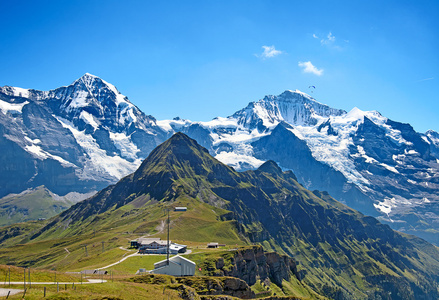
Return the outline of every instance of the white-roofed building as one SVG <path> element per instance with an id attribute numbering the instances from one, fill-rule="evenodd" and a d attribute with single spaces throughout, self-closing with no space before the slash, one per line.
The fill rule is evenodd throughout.
<path id="1" fill-rule="evenodd" d="M 193 276 L 195 273 L 196 264 L 194 262 L 187 259 L 181 256 L 177 255 L 170 258 L 168 265 L 167 260 L 160 261 L 154 264 L 154 269 L 149 272 L 155 274 L 160 274 L 176 276 Z"/>

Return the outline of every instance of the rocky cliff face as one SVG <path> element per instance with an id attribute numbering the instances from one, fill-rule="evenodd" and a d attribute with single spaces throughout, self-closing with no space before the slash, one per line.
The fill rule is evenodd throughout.
<path id="1" fill-rule="evenodd" d="M 295 260 L 287 256 L 282 256 L 277 253 L 273 252 L 268 253 L 264 252 L 261 246 L 254 246 L 247 248 L 239 249 L 233 252 L 231 256 L 220 257 L 216 262 L 215 266 L 218 271 L 217 274 L 228 276 L 236 277 L 244 280 L 247 284 L 252 285 L 256 283 L 257 279 L 264 280 L 269 279 L 276 284 L 280 286 L 282 285 L 282 280 L 289 280 L 292 275 L 300 279 L 300 277 L 297 271 Z"/>
<path id="2" fill-rule="evenodd" d="M 166 284 L 167 288 L 178 290 L 182 299 L 192 300 L 203 299 L 208 299 L 208 296 L 222 295 L 225 299 L 231 299 L 225 296 L 225 295 L 242 299 L 250 299 L 255 298 L 255 293 L 250 288 L 246 282 L 238 278 L 228 277 L 176 277 L 165 275 L 159 275 L 154 274 L 150 275 L 138 276 L 131 279 L 133 282 L 151 284 L 159 284 L 161 285 Z M 212 299 L 218 299 L 216 296 Z"/>

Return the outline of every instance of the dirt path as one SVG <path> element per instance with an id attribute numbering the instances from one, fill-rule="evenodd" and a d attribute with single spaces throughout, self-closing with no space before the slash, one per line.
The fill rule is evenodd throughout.
<path id="1" fill-rule="evenodd" d="M 71 285 L 74 283 L 75 285 L 79 285 L 82 283 L 80 282 L 56 282 L 50 281 L 52 282 L 31 282 L 31 285 L 52 285 L 56 284 L 63 285 L 68 284 L 66 285 Z M 89 281 L 83 281 L 82 284 L 89 284 L 98 283 L 107 282 L 107 280 L 99 279 L 86 279 Z M 16 282 L 12 282 L 9 284 L 14 285 L 23 285 L 23 281 L 14 281 Z M 16 289 L 11 289 L 3 288 L 0 290 L 14 290 Z M 0 282 L 0 285 L 5 285 L 10 283 L 7 283 Z M 30 283 L 26 282 L 26 286 Z M 21 290 L 19 291 L 24 291 L 22 290 Z M 6 294 L 7 296 L 7 291 Z"/>
<path id="2" fill-rule="evenodd" d="M 8 291 L 10 296 L 13 295 L 24 292 L 24 290 L 18 289 L 2 288 L 0 288 L 0 296 L 8 296 Z"/>
<path id="3" fill-rule="evenodd" d="M 95 270 L 100 270 L 108 268 L 118 264 L 127 259 L 130 257 L 135 256 L 140 256 L 143 254 L 138 254 L 137 252 L 135 253 L 134 253 L 124 257 L 118 261 L 114 263 L 100 268 L 96 268 Z"/>

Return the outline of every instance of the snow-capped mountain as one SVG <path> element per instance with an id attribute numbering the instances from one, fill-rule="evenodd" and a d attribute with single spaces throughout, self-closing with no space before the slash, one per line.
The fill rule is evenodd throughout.
<path id="1" fill-rule="evenodd" d="M 39 91 L 5 86 L 0 88 L 0 142 L 2 146 L 0 173 L 1 190 L 0 197 L 12 192 L 17 193 L 26 189 L 44 185 L 54 192 L 62 195 L 72 191 L 83 192 L 103 188 L 135 170 L 150 151 L 166 138 L 153 117 L 145 115 L 112 85 L 97 77 L 87 73 L 70 85 L 49 91 Z"/>
<path id="2" fill-rule="evenodd" d="M 439 230 L 438 222 L 439 216 L 434 212 L 439 202 L 439 134 L 431 130 L 424 134 L 418 134 L 410 125 L 393 121 L 374 111 L 365 111 L 355 108 L 348 112 L 321 104 L 311 97 L 299 91 L 286 91 L 278 96 L 267 96 L 261 100 L 251 103 L 244 109 L 227 118 L 217 118 L 209 122 L 192 122 L 181 119 L 157 122 L 165 130 L 174 132 L 182 131 L 196 139 L 221 161 L 241 170 L 257 168 L 266 160 L 273 159 L 283 168 L 293 170 L 300 182 L 309 189 L 326 190 L 337 199 L 362 212 L 379 217 L 383 221 L 389 222 L 394 228 L 423 236 L 438 243 L 436 235 L 428 232 L 433 227 Z M 429 212 L 424 214 L 416 214 L 417 208 Z"/>
<path id="3" fill-rule="evenodd" d="M 297 90 L 295 92 L 288 90 L 278 96 L 265 96 L 265 98 L 256 102 L 252 102 L 245 108 L 235 113 L 232 117 L 237 119 L 239 125 L 249 128 L 255 128 L 258 126 L 268 128 L 282 121 L 292 124 L 306 126 L 316 125 L 319 121 L 330 116 L 339 116 L 347 113 L 343 110 L 330 108 L 329 106 L 319 103 L 308 95 Z"/>
<path id="4" fill-rule="evenodd" d="M 135 170 L 152 149 L 176 132 L 181 131 L 195 139 L 219 160 L 239 170 L 255 169 L 268 159 L 276 161 L 283 169 L 292 169 L 299 181 L 308 189 L 326 190 L 335 198 L 364 213 L 377 216 L 396 229 L 417 234 L 438 244 L 439 218 L 439 134 L 433 130 L 423 134 L 415 132 L 410 125 L 392 121 L 375 111 L 365 111 L 355 108 L 348 112 L 330 107 L 299 91 L 287 91 L 277 96 L 268 96 L 252 103 L 228 117 L 218 117 L 208 122 L 196 122 L 180 119 L 156 121 L 153 117 L 144 114 L 112 85 L 91 74 L 86 74 L 70 85 L 50 91 L 38 91 L 4 86 L 0 90 L 0 142 L 2 146 L 0 170 L 1 196 L 44 185 L 61 196 L 71 192 L 87 192 L 105 187 Z"/>

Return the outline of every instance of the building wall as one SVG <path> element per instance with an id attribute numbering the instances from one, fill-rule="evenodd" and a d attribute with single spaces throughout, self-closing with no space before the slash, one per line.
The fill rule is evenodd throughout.
<path id="1" fill-rule="evenodd" d="M 176 276 L 193 276 L 195 273 L 195 267 L 196 267 L 194 263 L 186 260 L 178 256 L 171 258 L 169 265 L 164 265 L 165 261 L 160 262 L 155 264 L 156 269 L 152 270 L 151 272 L 155 274 L 162 274 Z"/>

